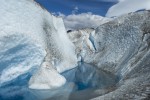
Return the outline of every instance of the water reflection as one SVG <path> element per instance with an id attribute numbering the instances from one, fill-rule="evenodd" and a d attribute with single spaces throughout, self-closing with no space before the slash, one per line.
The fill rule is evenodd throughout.
<path id="1" fill-rule="evenodd" d="M 93 65 L 85 63 L 79 62 L 78 67 L 77 67 L 73 69 L 63 73 L 62 75 L 65 76 L 65 77 L 69 82 L 73 82 L 78 86 L 78 90 L 82 90 L 88 88 L 104 88 L 115 84 L 116 82 L 116 77 L 110 73 L 103 71 L 99 69 Z"/>
<path id="2" fill-rule="evenodd" d="M 67 83 L 63 86 L 60 88 L 52 90 L 33 90 L 28 88 L 28 82 L 31 76 L 31 74 L 29 73 L 19 76 L 18 78 L 5 85 L 0 87 L 0 100 L 60 100 L 61 97 L 61 100 L 69 100 L 71 97 L 71 100 L 75 97 L 84 96 L 83 92 L 84 93 L 86 94 L 88 93 L 94 93 L 95 89 L 99 88 L 103 88 L 114 85 L 116 81 L 114 80 L 116 79 L 115 76 L 98 69 L 94 66 L 89 64 L 83 63 L 79 63 L 79 65 L 75 68 L 70 70 L 63 73 L 61 74 L 67 79 Z M 85 96 L 86 97 L 88 95 L 85 95 Z M 80 96 L 77 96 L 78 95 Z"/>

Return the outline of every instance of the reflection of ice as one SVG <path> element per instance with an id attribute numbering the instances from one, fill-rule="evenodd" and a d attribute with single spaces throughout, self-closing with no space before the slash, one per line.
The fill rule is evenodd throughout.
<path id="1" fill-rule="evenodd" d="M 52 64 L 56 67 L 58 72 L 62 72 L 66 70 L 70 69 L 76 66 L 77 62 L 77 59 L 74 50 L 75 49 L 73 44 L 69 39 L 67 36 L 63 22 L 62 18 L 59 18 L 52 15 L 48 12 L 44 10 L 38 5 L 36 4 L 34 0 L 25 0 L 21 1 L 15 0 L 0 0 L 0 13 L 1 17 L 0 28 L 1 33 L 0 36 L 0 69 L 0 85 L 12 80 L 23 74 L 27 73 L 30 69 L 35 68 L 39 68 L 42 63 L 44 58 L 47 55 L 45 54 L 49 55 L 47 61 Z"/>
<path id="2" fill-rule="evenodd" d="M 65 85 L 59 88 L 50 90 L 37 90 L 29 89 L 28 86 L 28 82 L 31 76 L 31 73 L 28 73 L 20 76 L 14 80 L 11 81 L 2 87 L 0 89 L 0 100 L 3 100 L 11 98 L 11 100 L 44 100 L 48 98 L 51 98 L 48 100 L 52 100 L 58 98 L 62 98 L 62 100 L 68 100 L 72 95 L 74 96 L 78 95 L 76 94 L 82 95 L 82 92 L 83 91 L 83 93 L 93 93 L 91 92 L 96 90 L 94 89 L 103 88 L 114 85 L 115 81 L 115 77 L 109 73 L 104 72 L 96 68 L 92 65 L 84 63 L 79 63 L 79 66 L 63 73 L 61 74 L 66 78 L 67 82 Z M 77 92 L 77 91 L 81 91 L 81 92 Z M 86 90 L 83 90 L 84 88 Z M 89 89 L 91 90 L 88 90 Z"/>
<path id="3" fill-rule="evenodd" d="M 113 75 L 109 73 L 107 73 L 101 70 L 96 68 L 95 66 L 89 64 L 83 63 L 79 63 L 78 67 L 74 69 L 68 71 L 64 73 L 61 74 L 64 75 L 67 80 L 68 81 L 75 82 L 78 87 L 79 91 L 80 90 L 88 88 L 93 88 L 95 87 L 102 88 L 114 85 L 116 82 L 116 77 Z"/>
<path id="4" fill-rule="evenodd" d="M 30 90 L 30 91 L 32 94 L 33 95 L 37 97 L 41 100 L 41 99 L 52 98 L 58 96 L 63 96 L 68 95 L 72 92 L 76 90 L 76 87 L 74 83 L 70 82 L 71 83 L 68 83 L 61 87 L 61 88 L 49 90 L 38 90 L 40 91 L 34 90 Z"/>
<path id="5" fill-rule="evenodd" d="M 52 98 L 54 95 L 54 97 L 57 96 L 62 95 L 66 96 L 64 95 L 69 95 L 71 92 L 76 90 L 76 88 L 73 82 L 72 84 L 71 82 L 66 84 L 62 87 L 57 89 L 49 90 L 33 90 L 28 88 L 27 85 L 28 84 L 23 84 L 25 85 L 21 86 L 16 83 L 22 81 L 20 80 L 16 80 L 18 81 L 14 83 L 16 84 L 12 84 L 5 86 L 7 87 L 1 87 L 0 90 L 0 100 L 44 100 L 48 98 Z"/>

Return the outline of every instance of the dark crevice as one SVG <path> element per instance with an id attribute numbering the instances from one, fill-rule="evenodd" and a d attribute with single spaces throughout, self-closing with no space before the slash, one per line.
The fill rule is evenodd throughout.
<path id="1" fill-rule="evenodd" d="M 90 34 L 89 39 L 93 46 L 96 52 L 96 50 L 97 50 L 95 45 L 94 42 L 94 36 L 93 38 L 92 34 Z"/>

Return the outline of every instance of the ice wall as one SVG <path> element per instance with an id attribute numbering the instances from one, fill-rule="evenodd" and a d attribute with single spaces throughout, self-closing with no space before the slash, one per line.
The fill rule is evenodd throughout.
<path id="1" fill-rule="evenodd" d="M 62 78 L 62 83 L 66 82 L 65 81 L 62 76 L 59 75 L 58 72 L 62 72 L 71 68 L 75 67 L 77 61 L 76 56 L 74 52 L 74 45 L 71 43 L 66 34 L 63 22 L 61 18 L 57 18 L 45 10 L 43 9 L 36 3 L 32 0 L 1 0 L 0 3 L 0 37 L 0 47 L 2 48 L 0 51 L 1 56 L 0 57 L 1 60 L 0 65 L 0 84 L 4 84 L 4 82 L 7 82 L 17 77 L 22 74 L 26 73 L 30 71 L 34 68 L 39 68 L 42 64 L 46 62 L 50 63 L 50 64 L 49 68 L 52 69 L 51 73 L 55 73 L 56 75 L 57 76 L 52 78 Z M 42 68 L 38 69 L 43 71 Z M 44 76 L 43 74 L 43 78 L 47 78 Z M 51 85 L 50 81 L 48 84 Z M 35 75 L 36 77 L 40 77 Z M 54 85 L 56 84 L 52 84 L 52 86 Z"/>
<path id="2" fill-rule="evenodd" d="M 105 88 L 106 89 L 100 89 L 94 90 L 90 93 L 88 91 L 84 92 L 76 93 L 75 97 L 71 96 L 73 99 L 79 95 L 81 96 L 80 99 L 82 98 L 83 100 L 82 96 L 87 99 L 98 100 L 133 100 L 144 100 L 149 99 L 150 89 L 150 73 L 149 75 L 150 69 L 150 11 L 138 11 L 140 12 L 131 13 L 123 15 L 119 17 L 113 19 L 113 20 L 101 25 L 94 31 L 88 31 L 86 30 L 88 29 L 69 32 L 68 34 L 70 38 L 75 45 L 76 47 L 76 51 L 77 55 L 83 57 L 81 61 L 83 61 L 87 63 L 91 63 L 97 66 L 98 68 L 103 70 L 110 74 L 110 73 L 117 76 L 117 84 L 113 86 Z M 82 74 L 87 76 L 88 77 L 92 71 L 88 72 L 88 75 L 85 74 L 86 70 L 88 70 L 88 67 L 80 67 L 84 70 Z M 98 97 L 96 96 L 90 97 L 90 95 L 87 96 L 87 93 L 97 95 L 99 95 Z M 82 80 L 87 81 L 87 80 L 78 74 L 81 81 Z M 90 42 L 91 46 L 92 48 L 93 46 L 93 52 L 89 44 Z M 92 82 L 94 82 L 94 78 L 92 78 Z M 83 70 L 79 70 L 80 73 Z M 103 92 L 107 90 L 107 93 Z"/>
<path id="3" fill-rule="evenodd" d="M 128 14 L 121 16 L 115 19 L 114 20 L 100 26 L 96 29 L 94 42 L 97 50 L 98 52 L 95 56 L 95 62 L 97 62 L 99 67 L 100 67 L 106 70 L 110 71 L 114 73 L 119 72 L 123 77 L 127 70 L 133 70 L 132 69 L 132 64 L 130 64 L 135 62 L 130 60 L 139 54 L 137 53 L 142 53 L 148 46 L 149 42 L 147 40 L 146 42 L 143 40 L 145 36 L 145 32 L 143 31 L 143 27 L 145 30 L 146 26 L 145 27 L 146 23 L 147 22 L 149 21 L 149 11 L 142 11 L 144 12 L 140 12 Z M 143 50 L 141 51 L 139 50 L 143 48 Z"/>
<path id="4" fill-rule="evenodd" d="M 75 49 L 78 60 L 78 61 L 82 61 L 87 62 L 87 63 L 91 61 L 91 57 L 90 56 L 95 54 L 96 50 L 94 43 L 93 36 L 95 34 L 95 30 L 91 28 L 91 29 L 89 28 L 84 29 L 76 30 L 68 32 L 68 35 L 70 39 L 74 44 L 76 48 L 77 49 Z"/>
<path id="5" fill-rule="evenodd" d="M 119 82 L 118 83 L 116 88 L 112 91 L 110 88 L 110 92 L 104 95 L 97 97 L 92 100 L 113 100 L 111 99 L 118 100 L 123 99 L 130 100 L 128 99 L 135 100 L 139 99 L 140 100 L 149 99 L 150 88 L 149 83 L 150 85 L 150 73 L 149 75 L 150 69 L 150 29 L 149 31 L 150 23 L 150 12 L 148 11 L 142 11 L 140 12 L 132 13 L 120 16 L 120 17 L 114 19 L 114 20 L 100 26 L 96 29 L 94 42 L 97 50 L 97 52 L 93 58 L 93 63 L 94 63 L 100 68 L 109 72 L 116 74 L 118 77 Z"/>

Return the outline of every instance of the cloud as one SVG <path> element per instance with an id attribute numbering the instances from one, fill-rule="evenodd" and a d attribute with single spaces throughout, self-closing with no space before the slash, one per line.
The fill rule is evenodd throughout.
<path id="1" fill-rule="evenodd" d="M 73 14 L 66 16 L 64 14 L 60 13 L 57 14 L 62 17 L 63 17 L 65 26 L 67 30 L 73 30 L 85 28 L 95 28 L 99 26 L 99 25 L 104 23 L 108 21 L 109 19 L 110 21 L 110 19 L 102 17 L 102 16 L 92 14 L 91 12 L 87 12 L 89 13 L 74 14 Z"/>
<path id="2" fill-rule="evenodd" d="M 117 2 L 121 0 L 99 0 L 97 1 L 109 2 Z"/>
<path id="3" fill-rule="evenodd" d="M 128 13 L 137 11 L 143 9 L 149 10 L 150 8 L 150 0 L 119 0 L 119 3 L 116 4 L 110 8 L 109 9 L 106 15 L 107 17 L 120 16 L 120 15 Z"/>
<path id="4" fill-rule="evenodd" d="M 72 12 L 72 14 L 74 14 L 78 12 L 79 8 L 76 6 L 75 6 Z"/>

